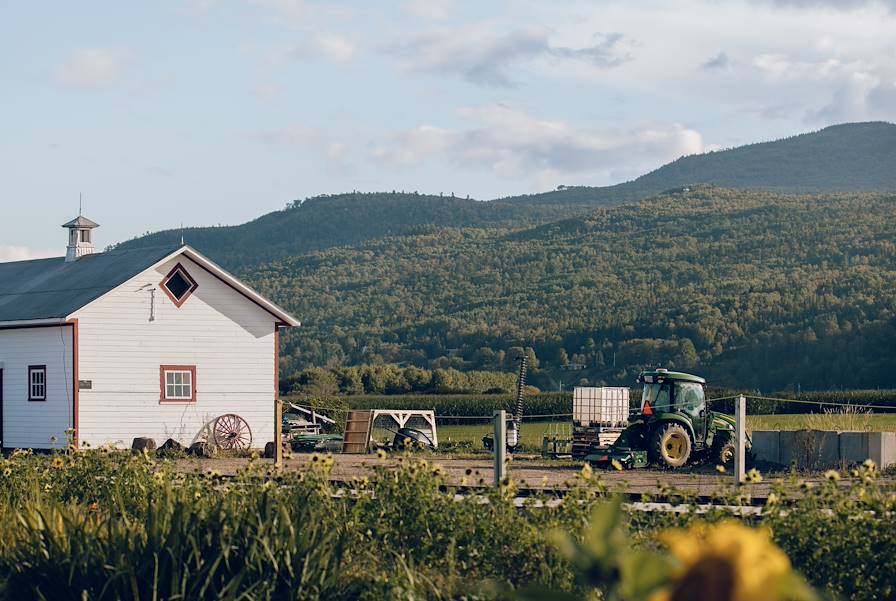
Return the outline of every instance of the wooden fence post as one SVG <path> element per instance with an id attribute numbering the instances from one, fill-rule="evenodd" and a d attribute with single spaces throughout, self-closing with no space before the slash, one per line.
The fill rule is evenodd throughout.
<path id="1" fill-rule="evenodd" d="M 746 407 L 746 400 L 745 396 L 741 394 L 736 398 L 735 405 L 735 446 L 734 473 L 736 484 L 739 485 L 745 480 L 745 447 Z"/>
<path id="2" fill-rule="evenodd" d="M 493 413 L 494 438 L 494 486 L 499 487 L 505 476 L 506 462 L 506 410 L 500 410 Z"/>
<path id="3" fill-rule="evenodd" d="M 282 404 L 279 398 L 274 398 L 275 410 L 274 414 L 275 418 L 274 447 L 274 464 L 276 468 L 282 468 L 283 464 L 282 433 Z"/>

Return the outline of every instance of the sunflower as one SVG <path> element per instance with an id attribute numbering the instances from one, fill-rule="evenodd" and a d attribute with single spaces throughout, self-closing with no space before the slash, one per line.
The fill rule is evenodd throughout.
<path id="1" fill-rule="evenodd" d="M 680 564 L 671 584 L 653 594 L 650 601 L 706 600 L 719 601 L 747 601 L 806 600 L 815 598 L 814 591 L 793 571 L 788 556 L 773 543 L 770 531 L 766 528 L 753 529 L 737 522 L 727 521 L 712 525 L 697 523 L 686 529 L 672 529 L 661 533 L 660 538 Z"/>
<path id="2" fill-rule="evenodd" d="M 588 480 L 592 477 L 593 471 L 590 464 L 586 462 L 583 466 L 581 470 L 580 474 L 583 479 Z"/>
<path id="3" fill-rule="evenodd" d="M 65 466 L 64 465 L 64 460 L 59 456 L 54 456 L 51 462 L 51 465 L 53 468 L 60 469 Z"/>

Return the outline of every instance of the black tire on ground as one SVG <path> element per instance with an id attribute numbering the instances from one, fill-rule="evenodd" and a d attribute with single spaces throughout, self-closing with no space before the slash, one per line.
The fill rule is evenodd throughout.
<path id="1" fill-rule="evenodd" d="M 686 429 L 681 425 L 673 422 L 659 425 L 654 431 L 651 439 L 650 454 L 653 461 L 664 467 L 677 468 L 686 465 L 690 457 L 692 449 L 692 442 Z"/>

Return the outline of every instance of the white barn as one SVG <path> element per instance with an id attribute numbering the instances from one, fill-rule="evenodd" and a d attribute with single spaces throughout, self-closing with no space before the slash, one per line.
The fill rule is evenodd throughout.
<path id="1" fill-rule="evenodd" d="M 91 237 L 96 224 L 80 216 L 63 226 L 70 231 L 66 257 L 0 263 L 0 448 L 56 448 L 66 446 L 67 431 L 72 432 L 76 444 L 129 446 L 134 437 L 151 437 L 159 444 L 171 437 L 186 446 L 206 436 L 213 425 L 228 426 L 245 441 L 245 424 L 251 431 L 251 448 L 260 448 L 275 438 L 275 400 L 278 394 L 279 331 L 282 327 L 299 326 L 299 321 L 187 245 L 95 252 Z M 243 419 L 235 424 L 217 418 L 231 413 Z"/>

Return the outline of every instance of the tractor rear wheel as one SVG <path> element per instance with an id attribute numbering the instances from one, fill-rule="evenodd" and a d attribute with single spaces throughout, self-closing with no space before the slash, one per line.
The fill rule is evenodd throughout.
<path id="1" fill-rule="evenodd" d="M 690 458 L 692 447 L 691 439 L 687 431 L 682 425 L 675 423 L 667 423 L 657 427 L 653 434 L 651 444 L 651 452 L 653 459 L 665 467 L 676 468 L 684 466 Z"/>

